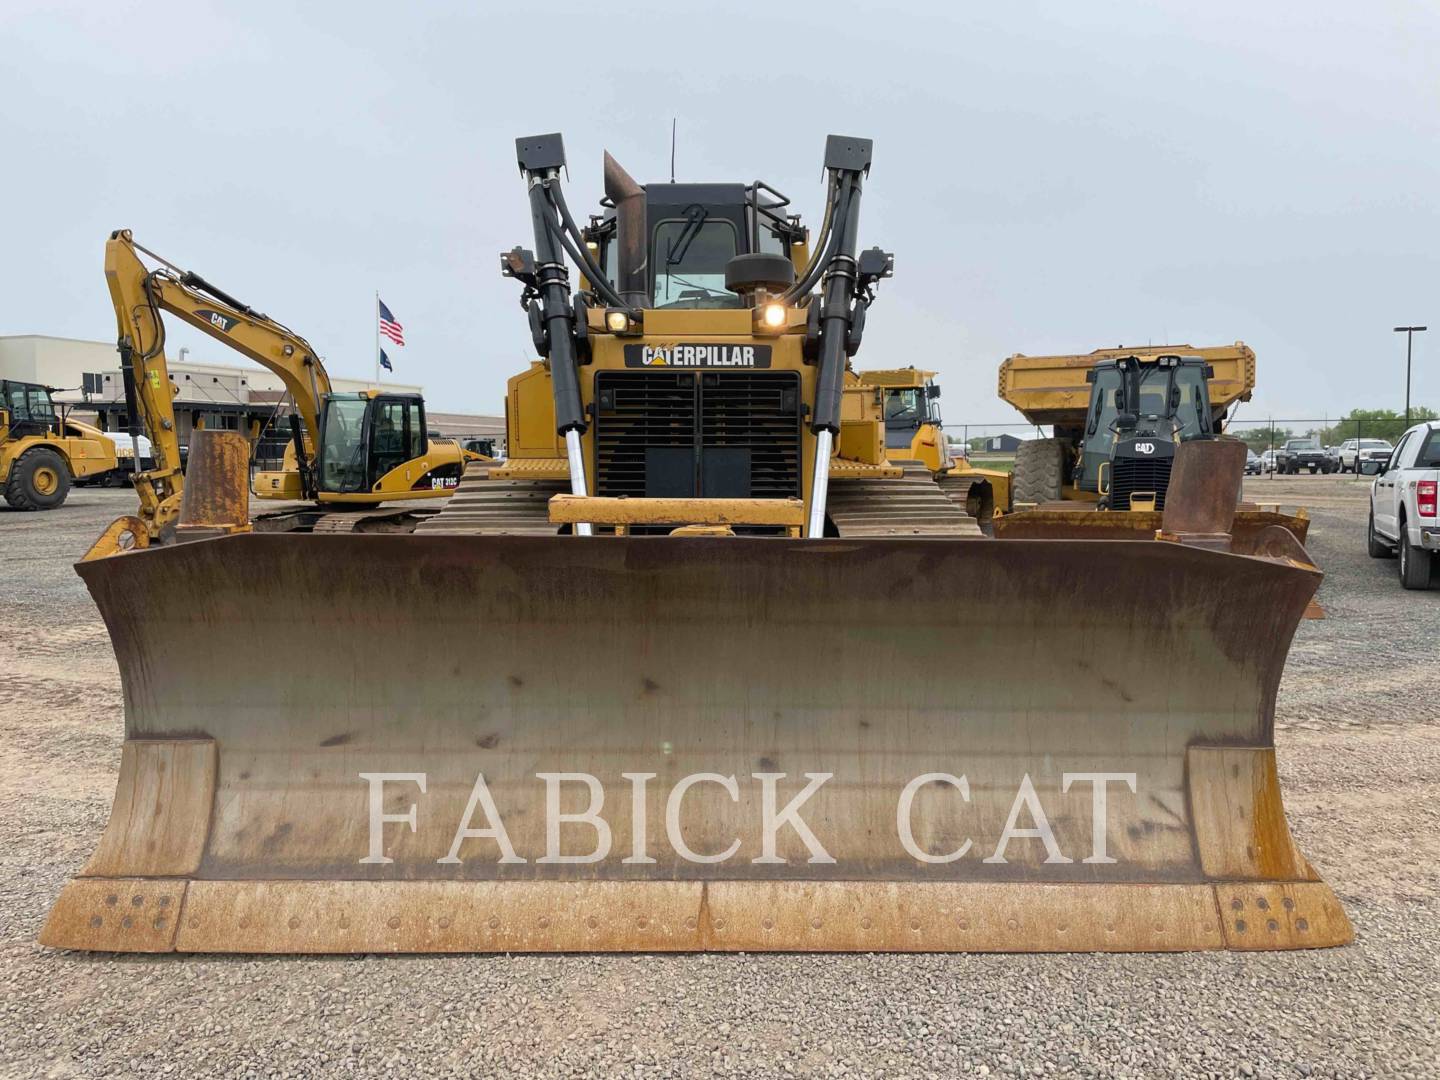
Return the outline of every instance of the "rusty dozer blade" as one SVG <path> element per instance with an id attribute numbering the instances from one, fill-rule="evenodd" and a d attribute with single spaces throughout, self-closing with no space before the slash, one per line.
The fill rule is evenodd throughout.
<path id="1" fill-rule="evenodd" d="M 74 949 L 274 953 L 665 950 L 1097 950 L 1280 949 L 1346 943 L 1352 930 L 1336 899 L 1290 840 L 1272 747 L 1275 693 L 1293 631 L 1321 575 L 1292 563 L 1159 542 L 623 537 L 328 536 L 241 534 L 95 560 L 77 566 L 107 624 L 123 677 L 126 731 L 115 807 L 95 855 L 57 900 L 39 940 Z"/>

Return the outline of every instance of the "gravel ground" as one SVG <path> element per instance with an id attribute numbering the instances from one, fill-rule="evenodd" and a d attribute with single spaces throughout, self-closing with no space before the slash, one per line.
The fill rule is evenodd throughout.
<path id="1" fill-rule="evenodd" d="M 1330 618 L 1303 623 L 1281 686 L 1279 747 L 1287 807 L 1298 842 L 1338 892 L 1357 928 L 1355 946 L 1318 952 L 1149 956 L 517 956 L 269 959 L 82 955 L 44 950 L 33 942 L 52 899 L 95 846 L 113 790 L 121 731 L 119 680 L 103 627 L 71 565 L 106 521 L 133 505 L 129 493 L 80 490 L 50 515 L 0 512 L 0 747 L 0 1074 L 7 1077 L 198 1076 L 831 1076 L 1077 1075 L 1082 1076 L 1440 1076 L 1440 682 L 1440 592 L 1402 593 L 1393 563 L 1364 556 L 1365 483 L 1332 477 L 1252 480 L 1253 497 L 1311 507 L 1311 550 L 1328 574 L 1320 596 Z"/>

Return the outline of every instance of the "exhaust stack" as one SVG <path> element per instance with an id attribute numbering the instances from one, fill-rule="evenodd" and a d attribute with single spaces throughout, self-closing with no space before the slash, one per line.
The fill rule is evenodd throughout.
<path id="1" fill-rule="evenodd" d="M 648 299 L 647 226 L 645 204 L 645 190 L 607 151 L 604 155 L 604 187 L 606 195 L 614 202 L 617 222 L 618 268 L 616 285 L 622 299 L 634 308 L 644 308 Z"/>

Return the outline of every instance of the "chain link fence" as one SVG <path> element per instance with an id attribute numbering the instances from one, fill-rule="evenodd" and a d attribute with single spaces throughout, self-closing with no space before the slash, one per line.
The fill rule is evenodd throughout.
<path id="1" fill-rule="evenodd" d="M 1225 432 L 1244 441 L 1261 460 L 1260 469 L 1273 472 L 1275 455 L 1292 439 L 1315 439 L 1329 453 L 1334 469 L 1368 474 L 1378 470 L 1378 463 L 1365 457 L 1379 458 L 1394 445 L 1408 426 L 1404 418 L 1268 418 L 1235 419 L 1225 424 Z M 946 422 L 945 432 L 955 450 L 976 461 L 1009 462 L 1022 441 L 1052 436 L 1052 429 L 1024 422 L 990 423 Z M 1427 410 L 1417 410 L 1410 423 L 1430 417 Z"/>

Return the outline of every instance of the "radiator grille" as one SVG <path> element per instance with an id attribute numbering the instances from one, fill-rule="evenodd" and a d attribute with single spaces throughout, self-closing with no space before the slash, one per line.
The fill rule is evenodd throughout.
<path id="1" fill-rule="evenodd" d="M 1110 493 L 1110 505 L 1113 510 L 1129 510 L 1131 506 L 1131 495 L 1135 492 L 1154 492 L 1156 496 L 1156 510 L 1163 510 L 1171 471 L 1172 457 L 1158 458 L 1119 458 L 1114 461 L 1111 468 Z"/>
<path id="2" fill-rule="evenodd" d="M 667 480 L 664 493 L 719 497 L 791 497 L 800 495 L 801 418 L 799 372 L 645 371 L 602 371 L 596 373 L 595 490 L 597 495 L 641 497 L 657 493 L 657 474 L 663 465 Z"/>

